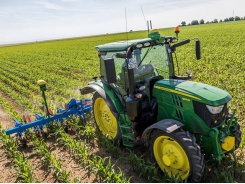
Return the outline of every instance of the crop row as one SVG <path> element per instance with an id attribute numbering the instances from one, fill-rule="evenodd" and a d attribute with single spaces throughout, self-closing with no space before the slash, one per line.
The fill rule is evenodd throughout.
<path id="1" fill-rule="evenodd" d="M 89 150 L 86 144 L 79 140 L 76 140 L 70 137 L 61 129 L 56 129 L 56 130 L 55 134 L 59 143 L 65 146 L 76 159 L 77 161 L 88 169 L 98 177 L 100 182 L 105 182 L 122 183 L 129 182 L 121 171 L 117 172 L 114 168 L 111 163 L 111 159 L 109 158 L 103 158 L 99 156 L 95 155 L 91 156 L 89 154 Z"/>
<path id="2" fill-rule="evenodd" d="M 4 83 L 0 82 L 0 90 L 5 94 L 4 96 L 10 99 L 11 99 L 23 108 L 25 111 L 28 110 L 32 112 L 34 111 L 36 112 L 40 112 L 40 109 L 33 105 L 33 101 L 29 101 L 27 98 L 20 95 L 14 90 L 9 86 Z M 15 107 L 11 106 L 14 104 L 10 105 L 8 100 L 5 99 L 7 98 L 2 97 L 2 100 L 6 102 L 5 103 L 9 104 L 6 110 L 11 112 L 12 111 L 7 109 L 14 109 Z M 11 115 L 13 115 L 12 113 Z"/>
<path id="3" fill-rule="evenodd" d="M 33 170 L 27 157 L 26 159 L 22 153 L 23 152 L 18 151 L 18 148 L 14 140 L 9 137 L 11 136 L 6 135 L 5 130 L 0 126 L 0 139 L 1 143 L 3 146 L 5 153 L 12 161 L 11 161 L 14 168 L 17 172 L 17 178 L 16 182 L 18 182 L 31 183 L 35 181 L 32 174 L 33 172 Z"/>
<path id="4" fill-rule="evenodd" d="M 20 73 L 27 70 L 32 67 L 29 67 L 25 66 L 25 68 L 21 68 L 13 70 L 11 71 L 15 71 L 12 75 L 10 69 L 10 73 L 7 68 L 5 69 L 4 67 L 4 72 L 2 75 L 6 76 L 10 76 L 10 78 L 6 80 L 7 77 L 3 78 L 6 82 L 18 90 L 21 95 L 22 92 L 26 96 L 30 95 L 32 96 L 37 93 L 38 89 L 37 87 L 33 87 L 33 84 L 37 86 L 36 82 L 40 79 L 45 79 L 50 87 L 48 93 L 54 96 L 63 96 L 67 98 L 71 97 L 70 96 L 70 90 L 66 90 L 66 88 L 68 89 L 72 89 L 70 80 L 66 78 L 62 78 L 62 77 L 52 72 L 47 72 L 37 68 L 38 69 L 32 69 L 31 72 L 30 76 L 28 71 L 23 74 Z M 24 85 L 20 85 L 23 84 L 24 81 L 31 81 L 32 84 Z M 16 80 L 16 77 L 11 77 L 13 76 L 18 76 L 19 80 Z M 12 66 L 8 66 L 9 68 Z M 19 82 L 22 80 L 23 82 Z"/>
<path id="5" fill-rule="evenodd" d="M 0 104 L 6 112 L 8 112 L 12 117 L 12 118 L 16 119 L 20 119 L 21 117 L 9 103 L 4 97 L 3 99 L 1 92 L 0 95 Z M 0 86 L 1 88 L 1 84 Z"/>
<path id="6" fill-rule="evenodd" d="M 68 173 L 64 170 L 62 169 L 61 164 L 62 163 L 61 160 L 57 160 L 56 156 L 52 154 L 51 153 L 49 148 L 43 139 L 39 140 L 34 133 L 29 133 L 29 135 L 31 138 L 32 143 L 34 147 L 35 153 L 36 153 L 41 157 L 42 163 L 47 166 L 47 168 L 53 172 L 55 177 L 58 181 L 59 182 L 65 183 L 69 182 L 68 179 L 70 173 Z"/>

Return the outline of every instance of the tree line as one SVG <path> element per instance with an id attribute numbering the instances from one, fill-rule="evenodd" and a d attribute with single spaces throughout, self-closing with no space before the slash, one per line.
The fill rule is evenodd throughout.
<path id="1" fill-rule="evenodd" d="M 212 23 L 225 22 L 234 21 L 245 20 L 245 16 L 243 17 L 236 16 L 234 17 L 225 18 L 224 20 L 220 19 L 221 20 L 215 19 L 213 21 L 209 21 L 205 22 L 204 19 L 199 20 L 201 21 L 195 20 L 194 20 L 190 23 L 186 24 L 186 22 L 184 21 L 181 22 L 181 26 L 192 25 L 207 24 Z"/>

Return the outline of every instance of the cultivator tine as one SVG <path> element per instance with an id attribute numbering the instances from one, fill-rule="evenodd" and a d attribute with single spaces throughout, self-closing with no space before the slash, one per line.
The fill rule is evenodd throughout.
<path id="1" fill-rule="evenodd" d="M 27 147 L 27 142 L 25 138 L 24 138 L 22 134 L 23 134 L 24 131 L 18 131 L 17 134 L 17 136 L 19 140 L 23 147 Z M 21 127 L 22 126 L 22 122 L 21 124 L 18 120 L 14 120 L 15 126 L 16 127 Z M 22 117 L 25 118 L 25 116 Z"/>
<path id="2" fill-rule="evenodd" d="M 25 137 L 22 137 L 24 136 L 20 133 L 19 135 L 18 133 L 19 140 L 22 146 L 23 147 L 27 147 L 27 141 Z"/>
<path id="3" fill-rule="evenodd" d="M 22 118 L 23 122 L 26 123 L 27 121 L 25 115 L 23 115 Z"/>
<path id="4" fill-rule="evenodd" d="M 52 110 L 52 109 L 49 108 L 48 110 L 50 115 L 53 115 L 54 114 Z"/>
<path id="5" fill-rule="evenodd" d="M 24 123 L 28 123 L 32 121 L 31 120 L 29 116 L 28 115 L 24 115 L 23 114 L 22 119 Z"/>
<path id="6" fill-rule="evenodd" d="M 31 122 L 30 116 L 26 115 L 26 121 L 27 123 Z"/>
<path id="7" fill-rule="evenodd" d="M 43 126 L 40 126 L 39 128 L 41 132 L 42 137 L 45 139 L 47 139 L 48 135 L 48 134 L 43 128 Z"/>
<path id="8" fill-rule="evenodd" d="M 65 110 L 69 110 L 69 108 L 66 102 L 65 106 Z"/>

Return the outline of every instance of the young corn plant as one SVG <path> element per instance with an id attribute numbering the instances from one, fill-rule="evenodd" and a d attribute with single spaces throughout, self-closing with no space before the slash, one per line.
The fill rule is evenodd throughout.
<path id="1" fill-rule="evenodd" d="M 127 161 L 131 164 L 131 168 L 133 171 L 137 171 L 139 174 L 141 176 L 147 179 L 151 182 L 162 182 L 162 179 L 159 178 L 158 169 L 155 163 L 153 163 L 149 160 L 146 160 L 142 158 L 137 156 L 133 151 L 129 150 L 129 156 L 124 159 Z"/>
<path id="2" fill-rule="evenodd" d="M 113 141 L 112 141 L 105 136 L 100 133 L 102 132 L 97 132 L 98 138 L 99 146 L 103 148 L 106 152 L 110 153 L 111 156 L 116 159 L 120 157 L 121 155 L 120 148 L 120 144 L 117 144 Z"/>
<path id="3" fill-rule="evenodd" d="M 145 178 L 151 182 L 158 182 L 163 183 L 161 182 L 173 183 L 177 183 L 184 182 L 179 178 L 177 178 L 173 176 L 171 177 L 166 173 L 159 170 L 159 169 L 155 162 L 153 162 L 149 159 L 145 159 L 141 157 L 138 157 L 133 151 L 129 149 L 129 156 L 127 157 L 123 157 L 125 161 L 126 161 L 131 164 L 131 169 L 134 171 L 138 172 L 140 176 Z"/>
<path id="4" fill-rule="evenodd" d="M 32 139 L 34 148 L 37 154 L 41 157 L 41 161 L 45 163 L 48 167 L 54 174 L 58 182 L 69 183 L 68 178 L 70 174 L 71 173 L 68 173 L 64 170 L 62 169 L 61 164 L 61 160 L 57 160 L 55 156 L 51 154 L 50 150 L 46 144 L 43 140 L 44 139 L 39 140 L 34 134 L 31 135 Z"/>
<path id="5" fill-rule="evenodd" d="M 29 161 L 27 157 L 26 159 L 22 153 L 18 151 L 15 156 L 13 160 L 13 164 L 15 169 L 17 172 L 17 181 L 19 182 L 32 183 L 34 182 L 32 174 L 33 172 Z"/>
<path id="6" fill-rule="evenodd" d="M 115 182 L 113 183 L 120 182 L 129 182 L 121 171 L 119 168 L 119 172 L 116 171 L 111 163 L 111 159 L 109 158 L 102 158 L 98 156 L 94 155 L 89 155 L 89 150 L 87 146 L 86 147 L 86 142 L 84 143 L 80 140 L 76 140 L 68 136 L 65 132 L 63 128 L 63 127 L 56 126 L 55 136 L 56 136 L 59 143 L 66 147 L 79 163 L 85 166 L 86 166 L 86 168 L 91 170 L 92 172 L 98 176 L 100 181 L 105 182 Z"/>
<path id="7" fill-rule="evenodd" d="M 87 162 L 89 158 L 89 152 L 88 147 L 79 140 L 76 140 L 70 137 L 66 134 L 62 128 L 61 128 L 56 131 L 57 140 L 61 145 L 65 146 L 74 157 L 80 164 L 87 164 Z"/>
<path id="8" fill-rule="evenodd" d="M 3 144 L 4 151 L 8 157 L 12 159 L 12 163 L 14 168 L 17 172 L 17 178 L 16 182 L 32 183 L 36 181 L 34 180 L 33 175 L 33 171 L 29 161 L 27 157 L 26 159 L 23 154 L 16 148 L 18 148 L 14 141 L 14 140 L 11 139 L 10 136 L 6 135 L 4 128 L 3 130 L 0 123 L 0 139 L 2 146 Z"/>
<path id="9" fill-rule="evenodd" d="M 91 124 L 91 122 L 84 123 L 82 119 L 79 119 L 73 116 L 68 120 L 66 121 L 68 122 L 66 122 L 69 128 L 76 132 L 76 134 L 83 138 L 84 139 L 85 139 L 89 142 L 93 140 L 95 137 L 95 129 Z"/>
<path id="10" fill-rule="evenodd" d="M 119 171 L 118 173 L 114 168 L 114 165 L 111 164 L 111 158 L 109 157 L 102 158 L 102 157 L 94 155 L 92 159 L 88 161 L 90 162 L 89 166 L 90 168 L 94 174 L 99 177 L 100 181 L 100 182 L 115 183 L 129 183 L 130 181 L 129 179 L 128 181 L 122 172 L 118 167 Z"/>

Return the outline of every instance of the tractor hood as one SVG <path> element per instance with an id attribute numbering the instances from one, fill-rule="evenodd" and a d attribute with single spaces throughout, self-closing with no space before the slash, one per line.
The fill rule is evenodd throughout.
<path id="1" fill-rule="evenodd" d="M 177 94 L 178 95 L 182 96 L 182 98 L 190 99 L 194 100 L 213 106 L 218 106 L 227 103 L 232 98 L 229 93 L 223 90 L 213 86 L 201 83 L 189 81 L 181 80 L 168 79 L 164 79 L 156 82 L 153 89 L 157 89 Z"/>

